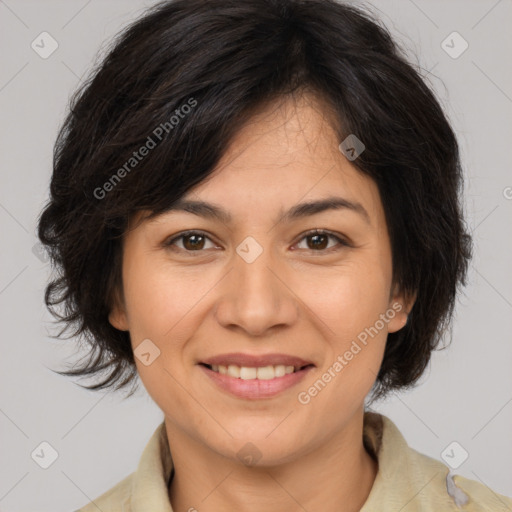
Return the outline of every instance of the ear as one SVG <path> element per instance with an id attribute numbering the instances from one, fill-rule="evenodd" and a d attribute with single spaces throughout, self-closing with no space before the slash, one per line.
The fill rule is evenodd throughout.
<path id="1" fill-rule="evenodd" d="M 388 333 L 396 332 L 403 328 L 406 324 L 408 319 L 408 316 L 416 300 L 417 292 L 411 293 L 405 293 L 399 290 L 398 286 L 394 286 L 389 304 L 388 316 L 390 319 L 388 323 Z"/>
<path id="2" fill-rule="evenodd" d="M 128 322 L 124 300 L 120 295 L 117 289 L 112 300 L 113 305 L 109 314 L 108 318 L 111 325 L 117 329 L 123 331 L 128 331 Z"/>

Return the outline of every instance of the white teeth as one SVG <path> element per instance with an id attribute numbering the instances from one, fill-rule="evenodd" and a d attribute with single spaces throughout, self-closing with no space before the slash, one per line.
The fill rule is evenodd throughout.
<path id="1" fill-rule="evenodd" d="M 257 377 L 257 368 L 244 367 L 240 367 L 240 379 L 245 380 L 256 379 Z"/>
<path id="2" fill-rule="evenodd" d="M 275 378 L 276 377 L 281 377 L 285 375 L 286 373 L 286 367 L 283 365 L 278 365 L 274 367 Z"/>
<path id="3" fill-rule="evenodd" d="M 219 373 L 244 380 L 250 380 L 254 379 L 263 380 L 270 380 L 278 377 L 282 377 L 286 374 L 294 373 L 295 369 L 294 366 L 276 365 L 275 366 L 271 365 L 263 367 L 241 367 L 234 365 L 225 366 L 223 365 L 212 365 L 212 370 Z"/>
<path id="4" fill-rule="evenodd" d="M 227 368 L 227 375 L 231 376 L 232 377 L 240 378 L 240 367 L 233 365 L 229 365 Z"/>
<path id="5" fill-rule="evenodd" d="M 257 370 L 257 376 L 256 374 L 257 379 L 262 380 L 269 380 L 275 378 L 275 370 L 273 366 L 267 366 L 265 367 L 259 367 Z"/>

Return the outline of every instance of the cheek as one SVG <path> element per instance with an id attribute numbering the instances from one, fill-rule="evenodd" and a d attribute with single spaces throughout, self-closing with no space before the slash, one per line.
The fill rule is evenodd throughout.
<path id="1" fill-rule="evenodd" d="M 177 409 L 183 410 L 187 403 L 186 396 L 181 396 L 177 382 L 183 382 L 183 347 L 189 334 L 183 330 L 187 325 L 187 320 L 194 303 L 194 287 L 184 278 L 179 276 L 163 263 L 142 255 L 126 260 L 123 273 L 126 309 L 129 322 L 131 343 L 134 351 L 137 371 L 144 386 L 157 405 L 164 410 Z M 150 363 L 137 355 L 150 352 Z"/>
<path id="2" fill-rule="evenodd" d="M 192 310 L 194 306 L 207 292 L 210 286 L 204 276 L 200 279 L 195 276 L 188 276 L 186 270 L 178 272 L 165 261 L 140 256 L 127 261 L 123 273 L 127 312 L 129 317 L 131 333 L 138 336 L 149 337 L 153 336 L 157 339 L 163 340 L 173 332 L 179 329 L 178 323 Z"/>
<path id="3" fill-rule="evenodd" d="M 299 403 L 307 405 L 306 409 L 311 427 L 328 431 L 339 427 L 339 422 L 356 411 L 373 386 L 381 366 L 387 339 L 387 324 L 380 319 L 380 315 L 386 312 L 388 291 L 384 288 L 374 288 L 376 280 L 367 275 L 360 275 L 358 280 L 354 274 L 333 283 L 331 287 L 325 289 L 325 293 L 317 295 L 315 304 L 311 304 L 311 309 L 321 312 L 321 321 L 316 325 L 322 325 L 324 341 L 321 345 L 322 368 L 308 379 L 301 388 L 297 397 Z M 330 415 L 326 419 L 325 412 L 333 410 L 345 411 L 343 416 Z M 322 418 L 321 422 L 316 420 L 311 418 Z"/>
<path id="4" fill-rule="evenodd" d="M 219 280 L 218 276 L 210 276 L 189 270 L 172 268 L 167 262 L 136 255 L 131 259 L 127 257 L 123 273 L 126 308 L 129 321 L 131 343 L 134 350 L 137 370 L 144 385 L 157 402 L 163 389 L 174 388 L 178 386 L 172 377 L 182 381 L 186 373 L 186 369 L 190 363 L 192 345 L 188 343 L 201 323 L 205 313 L 204 305 L 208 294 Z M 137 353 L 142 350 L 140 343 L 148 339 L 156 345 L 158 356 L 148 367 L 137 357 Z"/>
<path id="5" fill-rule="evenodd" d="M 324 322 L 325 326 L 331 337 L 338 337 L 355 336 L 363 329 L 375 323 L 381 313 L 384 313 L 388 305 L 390 276 L 379 264 L 367 263 L 362 260 L 358 260 L 344 265 L 328 272 L 311 274 L 301 277 L 300 286 L 301 290 L 298 294 L 309 308 Z"/>
<path id="6" fill-rule="evenodd" d="M 315 379 L 321 378 L 325 382 L 331 383 L 316 403 L 318 407 L 329 407 L 333 404 L 344 404 L 348 409 L 363 399 L 372 386 L 377 376 L 383 357 L 388 331 L 387 322 L 382 320 L 388 310 L 391 269 L 386 265 L 387 261 L 374 258 L 358 258 L 338 268 L 336 272 L 331 271 L 323 275 L 311 276 L 303 280 L 304 287 L 299 295 L 308 299 L 304 302 L 321 322 L 317 322 L 317 327 L 322 330 L 325 339 L 322 374 L 315 375 Z M 322 389 L 321 382 L 317 388 Z M 392 319 L 390 314 L 386 320 Z"/>

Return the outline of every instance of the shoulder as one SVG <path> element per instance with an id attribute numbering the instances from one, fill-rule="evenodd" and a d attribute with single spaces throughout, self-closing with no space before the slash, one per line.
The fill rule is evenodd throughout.
<path id="1" fill-rule="evenodd" d="M 134 510 L 148 510 L 161 511 L 169 509 L 169 505 L 167 484 L 173 467 L 164 422 L 157 426 L 142 452 L 137 469 L 111 488 L 75 512 L 130 512 Z"/>
<path id="2" fill-rule="evenodd" d="M 371 511 L 375 507 L 382 512 L 392 511 L 398 509 L 404 512 L 490 512 L 512 512 L 512 499 L 497 493 L 480 482 L 451 473 L 450 468 L 440 461 L 417 451 L 410 447 L 394 423 L 388 418 L 379 414 L 369 413 L 365 418 L 365 433 L 370 447 L 377 456 L 379 464 L 379 471 L 365 508 L 361 512 Z"/>
<path id="3" fill-rule="evenodd" d="M 74 512 L 98 512 L 99 509 L 103 512 L 129 512 L 129 503 L 131 494 L 132 484 L 134 473 L 132 473 L 118 483 L 113 487 L 86 505 Z"/>
<path id="4" fill-rule="evenodd" d="M 423 485 L 424 487 L 418 496 L 420 496 L 435 510 L 475 512 L 512 512 L 512 499 L 494 491 L 481 482 L 455 474 L 445 464 L 438 460 L 418 452 L 412 448 L 408 448 L 407 458 L 412 461 L 411 476 L 418 489 Z M 447 508 L 438 508 L 442 506 Z"/>
<path id="5" fill-rule="evenodd" d="M 478 481 L 472 480 L 459 475 L 453 475 L 454 484 L 468 496 L 468 501 L 465 508 L 461 509 L 470 512 L 484 512 L 492 510 L 494 512 L 508 512 L 512 511 L 512 498 L 500 494 L 495 492 L 484 484 Z"/>

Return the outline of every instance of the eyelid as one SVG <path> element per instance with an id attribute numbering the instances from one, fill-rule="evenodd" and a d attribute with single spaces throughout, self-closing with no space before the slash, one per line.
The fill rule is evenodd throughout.
<path id="1" fill-rule="evenodd" d="M 325 229 L 315 228 L 299 235 L 299 236 L 293 245 L 296 245 L 309 236 L 316 235 L 324 235 L 335 239 L 340 247 L 354 247 L 351 241 L 343 235 Z M 202 235 L 213 243 L 218 245 L 214 238 L 208 232 L 196 229 L 192 229 L 181 232 L 166 239 L 162 244 L 166 248 L 172 247 L 176 241 L 189 235 Z M 327 254 L 338 249 L 331 247 L 332 248 L 320 250 L 306 249 L 305 250 L 311 253 Z M 185 249 L 177 248 L 179 250 L 188 254 L 205 252 L 205 250 L 190 251 Z"/>
<path id="2" fill-rule="evenodd" d="M 314 235 L 316 234 L 320 235 L 324 235 L 332 237 L 336 239 L 341 243 L 347 245 L 351 245 L 351 244 L 348 238 L 341 234 L 336 233 L 329 230 L 324 229 L 320 228 L 315 228 L 305 232 L 300 235 L 299 241 L 308 236 Z"/>
<path id="3" fill-rule="evenodd" d="M 189 235 L 198 235 L 203 236 L 215 244 L 218 245 L 213 236 L 208 233 L 208 232 L 200 230 L 194 229 L 186 230 L 177 234 L 172 236 L 165 239 L 162 244 L 164 248 L 168 248 L 173 246 L 175 242 Z M 188 251 L 184 249 L 178 248 L 181 252 L 192 253 L 194 252 L 199 253 L 204 252 L 204 250 L 192 251 Z"/>

